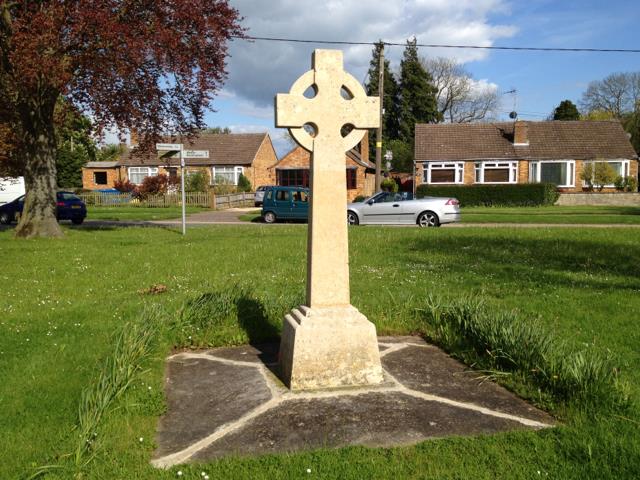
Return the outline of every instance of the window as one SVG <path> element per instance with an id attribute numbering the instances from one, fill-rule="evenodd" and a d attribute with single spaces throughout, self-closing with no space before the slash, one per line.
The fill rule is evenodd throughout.
<path id="1" fill-rule="evenodd" d="M 571 160 L 565 160 L 561 161 L 542 161 L 530 163 L 530 174 L 529 181 L 533 183 L 552 183 L 560 187 L 571 187 L 575 186 L 575 161 Z"/>
<path id="2" fill-rule="evenodd" d="M 354 168 L 347 168 L 346 173 L 346 175 L 347 189 L 352 190 L 357 188 L 357 170 Z"/>
<path id="3" fill-rule="evenodd" d="M 285 190 L 277 190 L 276 193 L 276 201 L 288 201 L 289 199 L 289 191 Z"/>
<path id="4" fill-rule="evenodd" d="M 615 176 L 617 177 L 619 176 L 624 178 L 629 176 L 630 161 L 626 160 L 617 160 L 615 161 L 594 161 L 584 162 L 584 166 L 589 164 L 594 165 L 597 163 L 608 163 L 612 167 L 615 172 Z M 603 186 L 611 188 L 614 187 L 613 183 L 608 185 Z M 583 181 L 583 186 L 587 186 L 587 183 Z"/>
<path id="5" fill-rule="evenodd" d="M 95 172 L 93 173 L 94 179 L 94 184 L 99 185 L 107 185 L 107 172 Z"/>
<path id="6" fill-rule="evenodd" d="M 442 163 L 426 162 L 424 165 L 424 173 L 423 182 L 429 184 L 462 184 L 464 180 L 464 162 L 448 163 Z"/>
<path id="7" fill-rule="evenodd" d="M 304 203 L 308 202 L 308 193 L 305 191 L 298 191 L 293 194 L 294 199 L 293 197 L 294 202 L 300 202 Z"/>
<path id="8" fill-rule="evenodd" d="M 494 184 L 499 183 L 517 183 L 518 163 L 516 162 L 477 162 L 475 165 L 475 183 L 490 183 Z"/>
<path id="9" fill-rule="evenodd" d="M 294 186 L 305 187 L 305 188 L 309 186 L 309 169 L 277 169 L 277 184 L 281 186 Z"/>
<path id="10" fill-rule="evenodd" d="M 152 176 L 158 176 L 158 167 L 130 167 L 128 170 L 129 181 L 134 184 L 142 184 L 145 177 Z"/>
<path id="11" fill-rule="evenodd" d="M 238 183 L 239 176 L 244 173 L 244 167 L 238 166 L 217 166 L 212 168 L 212 174 L 213 184 L 232 185 L 237 185 Z"/>

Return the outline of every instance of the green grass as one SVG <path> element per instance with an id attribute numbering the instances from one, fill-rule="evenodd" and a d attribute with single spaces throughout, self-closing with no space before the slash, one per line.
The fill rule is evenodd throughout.
<path id="1" fill-rule="evenodd" d="M 640 207 L 592 206 L 547 206 L 543 207 L 468 207 L 462 209 L 462 223 L 521 223 L 534 224 L 538 223 L 559 224 L 631 224 L 640 225 Z"/>
<path id="2" fill-rule="evenodd" d="M 227 323 L 207 337 L 205 344 L 222 345 L 246 342 L 252 334 L 269 335 L 281 329 L 281 314 L 300 301 L 304 292 L 306 225 L 287 225 L 276 229 L 266 226 L 225 226 L 191 229 L 184 239 L 176 230 L 140 228 L 67 229 L 65 240 L 14 241 L 11 230 L 0 232 L 3 292 L 0 298 L 0 412 L 0 478 L 18 478 L 38 466 L 60 463 L 58 456 L 74 452 L 78 441 L 78 411 L 83 392 L 98 381 L 101 366 L 114 350 L 114 336 L 151 304 L 159 304 L 179 323 L 185 305 L 192 310 L 188 318 L 204 318 L 198 298 L 232 284 L 243 285 L 252 299 L 251 308 L 264 308 L 268 322 L 259 332 L 255 325 Z M 551 335 L 574 346 L 613 355 L 633 399 L 640 395 L 640 276 L 640 244 L 635 230 L 533 229 L 401 229 L 371 227 L 350 229 L 352 302 L 377 325 L 379 335 L 425 332 L 425 320 L 417 313 L 430 294 L 452 296 L 481 294 L 489 307 L 501 311 L 515 310 L 520 317 L 537 319 Z M 204 465 L 181 467 L 183 478 L 196 479 L 205 470 L 211 478 L 448 478 L 455 479 L 534 478 L 638 478 L 640 474 L 640 413 L 635 406 L 623 414 L 605 409 L 583 412 L 576 408 L 563 412 L 564 425 L 556 429 L 432 441 L 409 447 L 386 449 L 349 448 L 245 459 L 230 458 Z M 104 416 L 97 435 L 100 444 L 91 463 L 84 468 L 82 478 L 174 479 L 178 469 L 158 471 L 149 466 L 157 419 L 164 409 L 162 391 L 163 359 L 180 338 L 165 334 L 126 394 Z M 137 292 L 159 282 L 167 286 L 167 293 L 146 296 Z M 68 473 L 52 470 L 48 478 L 73 478 Z"/>
<path id="3" fill-rule="evenodd" d="M 138 221 L 163 220 L 180 218 L 182 213 L 181 207 L 166 207 L 162 208 L 140 207 L 98 207 L 88 206 L 87 219 L 92 220 L 119 221 Z M 186 213 L 189 214 L 207 210 L 206 208 L 198 207 L 186 207 Z"/>

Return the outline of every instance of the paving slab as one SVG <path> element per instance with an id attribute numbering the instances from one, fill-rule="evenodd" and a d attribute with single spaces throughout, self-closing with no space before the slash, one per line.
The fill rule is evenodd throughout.
<path id="1" fill-rule="evenodd" d="M 164 468 L 188 462 L 202 462 L 230 455 L 253 455 L 355 445 L 382 447 L 412 444 L 426 440 L 454 435 L 478 435 L 521 429 L 539 429 L 554 426 L 554 419 L 493 382 L 478 378 L 480 373 L 471 371 L 436 347 L 428 345 L 419 337 L 380 337 L 379 341 L 385 380 L 380 386 L 294 393 L 288 390 L 273 373 L 278 347 L 274 344 L 178 353 L 168 358 L 165 381 L 168 409 L 160 421 L 156 440 L 158 446 L 151 464 Z"/>

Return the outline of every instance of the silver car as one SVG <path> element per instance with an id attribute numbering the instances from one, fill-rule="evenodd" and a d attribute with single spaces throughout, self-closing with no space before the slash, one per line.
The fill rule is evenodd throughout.
<path id="1" fill-rule="evenodd" d="M 254 199 L 254 205 L 257 207 L 262 205 L 263 203 L 264 197 L 266 190 L 270 187 L 266 186 L 260 186 L 256 189 Z"/>
<path id="2" fill-rule="evenodd" d="M 347 205 L 347 220 L 350 225 L 379 224 L 416 224 L 421 227 L 437 227 L 443 224 L 460 221 L 461 217 L 460 212 L 459 202 L 456 198 L 436 197 L 428 197 L 414 200 L 410 193 L 380 192 L 360 203 L 351 203 Z"/>

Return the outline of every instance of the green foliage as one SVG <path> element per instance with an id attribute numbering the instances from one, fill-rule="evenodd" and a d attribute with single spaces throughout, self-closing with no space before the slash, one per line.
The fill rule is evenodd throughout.
<path id="1" fill-rule="evenodd" d="M 115 161 L 125 152 L 126 148 L 124 145 L 118 144 L 110 144 L 100 147 L 96 152 L 96 161 Z"/>
<path id="2" fill-rule="evenodd" d="M 563 100 L 555 109 L 553 115 L 553 120 L 563 121 L 571 121 L 580 120 L 580 114 L 577 107 L 574 103 L 569 100 Z"/>
<path id="3" fill-rule="evenodd" d="M 401 63 L 400 84 L 400 96 L 401 100 L 400 113 L 399 137 L 409 144 L 413 145 L 415 127 L 416 123 L 436 123 L 442 121 L 443 117 L 438 108 L 436 97 L 437 89 L 433 84 L 433 80 L 431 76 L 424 68 L 419 60 L 417 46 L 417 41 L 415 37 L 413 40 L 408 40 L 406 45 Z"/>
<path id="4" fill-rule="evenodd" d="M 65 141 L 58 147 L 56 155 L 57 183 L 58 187 L 68 189 L 78 188 L 82 187 L 82 168 L 91 158 L 86 148 L 83 144 L 74 144 L 69 141 Z"/>
<path id="5" fill-rule="evenodd" d="M 580 179 L 584 181 L 587 185 L 588 191 L 592 191 L 594 187 L 594 167 L 593 163 L 589 162 L 584 162 L 582 170 L 580 174 Z"/>
<path id="6" fill-rule="evenodd" d="M 613 167 L 607 162 L 600 162 L 596 161 L 593 170 L 593 185 L 601 192 L 606 185 L 613 184 L 615 180 L 617 174 Z"/>
<path id="7" fill-rule="evenodd" d="M 624 191 L 625 189 L 626 184 L 625 177 L 621 176 L 617 176 L 614 182 L 614 185 L 617 191 Z"/>
<path id="8" fill-rule="evenodd" d="M 250 182 L 248 178 L 242 173 L 241 173 L 238 178 L 238 182 L 237 189 L 238 192 L 250 192 L 252 191 L 252 187 Z"/>
<path id="9" fill-rule="evenodd" d="M 577 403 L 584 406 L 603 405 L 623 408 L 630 404 L 625 387 L 618 380 L 616 364 L 610 355 L 591 350 L 577 350 L 570 344 L 556 340 L 536 319 L 524 318 L 514 311 L 498 311 L 488 307 L 479 296 L 468 296 L 449 302 L 429 294 L 424 311 L 424 317 L 433 327 L 433 339 L 445 348 L 461 357 L 465 362 L 485 371 L 511 373 L 545 393 L 555 402 Z"/>
<path id="10" fill-rule="evenodd" d="M 636 178 L 630 176 L 625 178 L 625 191 L 630 192 L 637 192 L 638 188 L 638 182 Z"/>
<path id="11" fill-rule="evenodd" d="M 390 140 L 385 147 L 393 152 L 393 161 L 392 159 L 393 170 L 397 172 L 413 173 L 413 160 L 414 156 L 412 144 L 398 139 L 394 140 Z"/>
<path id="12" fill-rule="evenodd" d="M 355 203 L 360 203 L 364 201 L 367 197 L 363 195 L 359 195 L 355 197 L 353 201 Z"/>
<path id="13" fill-rule="evenodd" d="M 422 198 L 427 196 L 444 197 L 454 197 L 458 199 L 462 207 L 475 206 L 536 206 L 553 205 L 557 200 L 559 196 L 557 188 L 554 184 L 538 183 L 534 184 L 494 185 L 447 186 L 421 185 L 416 188 L 416 198 Z"/>
<path id="14" fill-rule="evenodd" d="M 399 188 L 398 184 L 393 178 L 389 177 L 382 179 L 380 186 L 381 184 L 381 189 L 384 191 L 393 192 L 397 192 Z"/>
<path id="15" fill-rule="evenodd" d="M 185 192 L 208 192 L 208 176 L 206 172 L 202 169 L 199 170 L 194 172 L 190 172 L 185 178 Z"/>
<path id="16" fill-rule="evenodd" d="M 636 153 L 640 154 L 640 100 L 634 111 L 625 115 L 623 118 L 623 124 L 625 131 L 631 135 L 631 142 L 636 152 Z"/>

